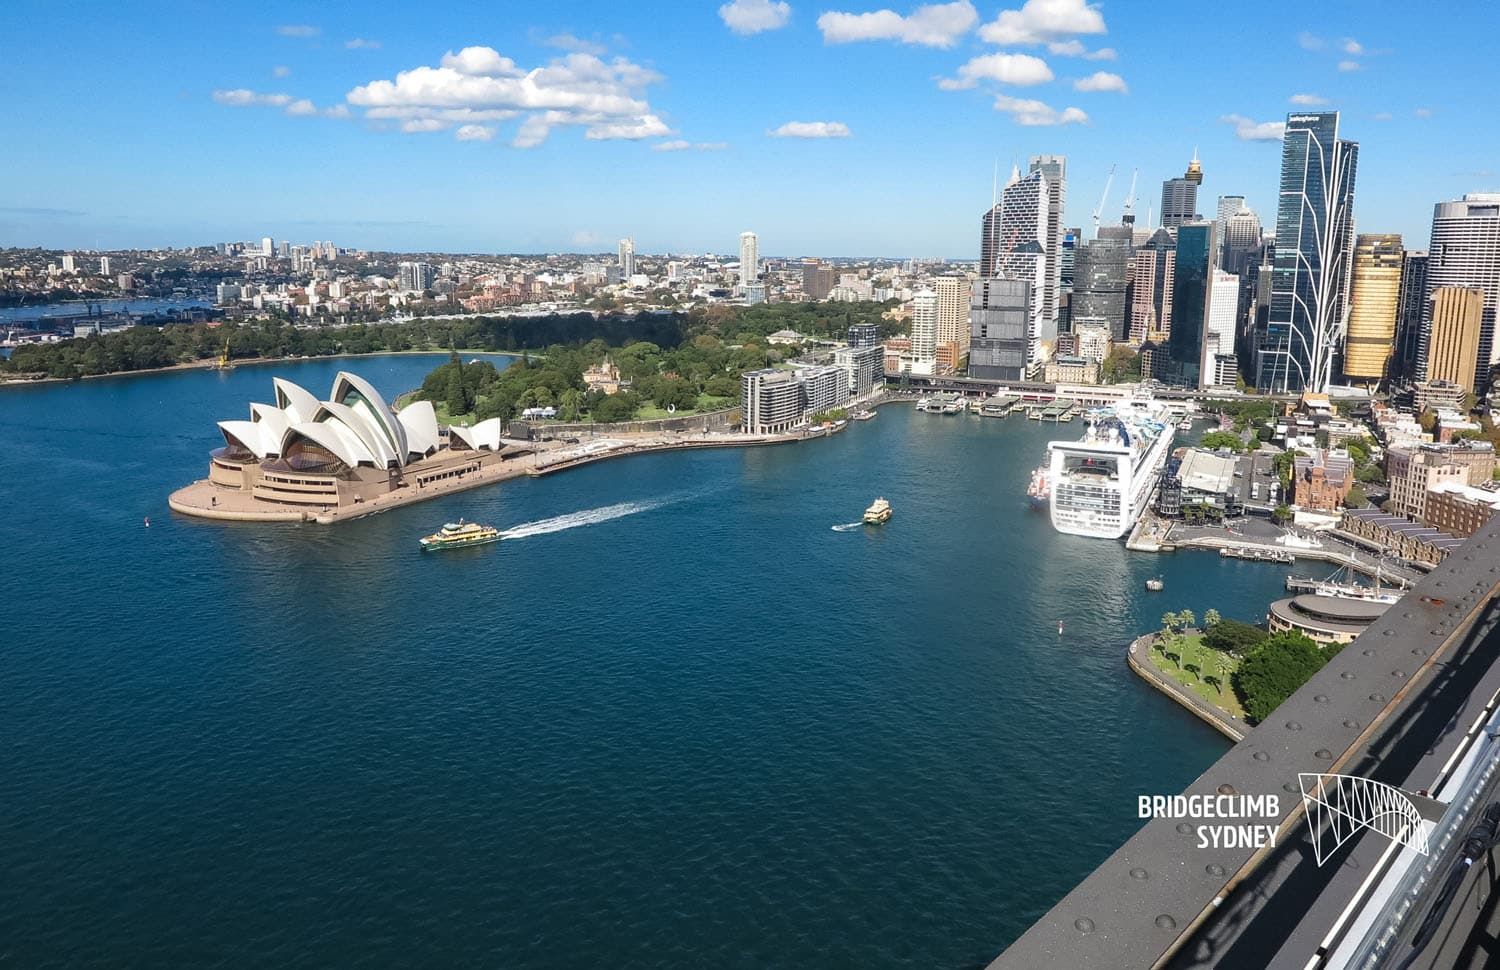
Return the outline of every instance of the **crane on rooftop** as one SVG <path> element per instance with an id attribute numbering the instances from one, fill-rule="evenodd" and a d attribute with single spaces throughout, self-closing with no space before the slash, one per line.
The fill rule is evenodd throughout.
<path id="1" fill-rule="evenodd" d="M 1106 203 L 1108 194 L 1110 190 L 1115 170 L 1115 165 L 1112 165 L 1107 178 L 1103 193 L 1099 203 L 1093 211 L 1092 215 L 1092 219 L 1094 231 L 1094 237 L 1097 238 L 1100 224 L 1102 211 Z"/>

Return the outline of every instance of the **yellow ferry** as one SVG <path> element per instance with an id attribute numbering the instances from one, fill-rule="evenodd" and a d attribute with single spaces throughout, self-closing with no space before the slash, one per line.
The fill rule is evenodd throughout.
<path id="1" fill-rule="evenodd" d="M 863 517 L 864 524 L 877 525 L 887 522 L 893 513 L 891 505 L 882 497 L 875 500 L 870 507 L 865 510 Z"/>
<path id="2" fill-rule="evenodd" d="M 422 538 L 420 542 L 423 549 L 428 551 L 464 547 L 494 542 L 503 538 L 503 534 L 496 528 L 475 523 L 464 523 L 461 519 L 459 523 L 446 523 L 439 532 Z"/>

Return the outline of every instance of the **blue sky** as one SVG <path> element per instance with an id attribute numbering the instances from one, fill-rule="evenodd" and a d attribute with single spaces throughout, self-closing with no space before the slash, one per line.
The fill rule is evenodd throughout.
<path id="1" fill-rule="evenodd" d="M 87 247 L 181 245 L 266 236 L 386 249 L 504 252 L 602 251 L 631 234 L 642 252 L 733 252 L 740 230 L 757 230 L 765 255 L 973 256 L 993 171 L 1044 151 L 1069 157 L 1068 223 L 1087 226 L 1111 163 L 1118 167 L 1105 218 L 1117 220 L 1133 167 L 1139 169 L 1138 217 L 1198 148 L 1206 174 L 1199 208 L 1211 216 L 1216 195 L 1240 193 L 1272 223 L 1280 142 L 1245 139 L 1284 119 L 1294 95 L 1314 96 L 1343 111 L 1344 135 L 1362 143 L 1355 204 L 1359 231 L 1402 232 L 1413 247 L 1425 244 L 1433 201 L 1500 186 L 1500 145 L 1490 48 L 1454 39 L 1497 34 L 1500 6 L 1449 2 L 1420 17 L 1398 2 L 1245 3 L 1048 0 L 881 6 L 845 0 L 742 0 L 696 3 L 72 3 L 11 0 L 6 19 L 26 41 L 10 45 L 0 75 L 8 138 L 0 154 L 0 245 Z"/>

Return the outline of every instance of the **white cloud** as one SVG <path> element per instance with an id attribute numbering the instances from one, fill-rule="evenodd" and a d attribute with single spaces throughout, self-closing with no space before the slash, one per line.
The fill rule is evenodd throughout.
<path id="1" fill-rule="evenodd" d="M 288 115 L 300 117 L 312 116 L 317 114 L 318 110 L 311 100 L 305 99 L 298 99 L 286 106 L 285 110 Z"/>
<path id="2" fill-rule="evenodd" d="M 1089 60 L 1112 61 L 1117 60 L 1117 53 L 1113 48 L 1105 47 L 1084 55 L 1084 58 Z"/>
<path id="3" fill-rule="evenodd" d="M 320 28 L 309 25 L 283 25 L 275 27 L 275 31 L 279 36 L 298 38 L 311 38 L 320 34 Z"/>
<path id="4" fill-rule="evenodd" d="M 728 144 L 723 142 L 703 143 L 694 143 L 681 139 L 661 142 L 653 146 L 653 151 L 664 152 L 671 152 L 695 150 L 700 151 L 717 151 L 726 149 Z"/>
<path id="5" fill-rule="evenodd" d="M 290 67 L 283 65 L 274 66 L 272 73 L 275 78 L 284 78 L 289 76 L 292 72 Z"/>
<path id="6" fill-rule="evenodd" d="M 382 45 L 380 41 L 361 37 L 357 37 L 346 41 L 344 45 L 346 49 L 356 50 L 359 49 L 365 49 L 376 50 L 381 49 Z"/>
<path id="7" fill-rule="evenodd" d="M 1091 51 L 1080 41 L 1076 39 L 1070 39 L 1065 41 L 1054 41 L 1047 44 L 1048 52 L 1060 56 L 1079 57 L 1089 60 L 1112 61 L 1117 59 L 1117 52 L 1112 48 L 1107 47 Z"/>
<path id="8" fill-rule="evenodd" d="M 958 0 L 954 2 L 918 6 L 909 15 L 903 16 L 889 9 L 865 13 L 826 12 L 816 20 L 825 42 L 831 44 L 878 40 L 895 40 L 902 43 L 941 48 L 951 48 L 958 38 L 970 31 L 978 21 L 979 15 L 970 0 Z"/>
<path id="9" fill-rule="evenodd" d="M 1092 35 L 1105 34 L 1107 30 L 1104 19 L 1097 6 L 1091 5 L 1084 0 L 1027 0 L 1019 10 L 1002 10 L 996 19 L 981 28 L 980 35 L 983 40 L 999 45 L 1015 45 L 1038 44 L 1078 35 Z"/>
<path id="10" fill-rule="evenodd" d="M 1074 81 L 1074 90 L 1089 92 L 1101 92 L 1112 91 L 1124 94 L 1128 92 L 1128 87 L 1125 81 L 1120 75 L 1108 72 L 1098 71 L 1088 77 Z"/>
<path id="11" fill-rule="evenodd" d="M 1367 53 L 1365 49 L 1358 41 L 1352 38 L 1346 38 L 1342 43 L 1342 49 L 1344 53 L 1353 56 L 1360 56 Z"/>
<path id="12" fill-rule="evenodd" d="M 346 99 L 371 119 L 400 117 L 410 121 L 423 120 L 448 124 L 503 120 L 523 113 L 527 114 L 510 144 L 526 149 L 541 144 L 555 127 L 580 126 L 588 140 L 639 139 L 672 134 L 671 128 L 651 109 L 644 90 L 661 79 L 659 74 L 619 56 L 608 62 L 591 53 L 575 52 L 552 59 L 546 65 L 526 70 L 492 48 L 476 46 L 445 54 L 437 67 L 421 66 L 397 73 L 394 79 L 373 81 L 350 90 Z M 403 125 L 402 131 L 431 130 Z"/>
<path id="13" fill-rule="evenodd" d="M 1221 122 L 1234 126 L 1237 139 L 1249 141 L 1267 141 L 1282 140 L 1286 123 L 1274 121 L 1257 122 L 1249 118 L 1235 114 L 1221 116 Z"/>
<path id="14" fill-rule="evenodd" d="M 995 110 L 1011 114 L 1013 120 L 1018 124 L 1024 126 L 1052 126 L 1072 124 L 1086 124 L 1089 119 L 1085 112 L 1075 107 L 1067 107 L 1060 112 L 1039 100 L 1018 99 L 1003 95 L 997 95 L 994 105 Z"/>
<path id="15" fill-rule="evenodd" d="M 606 52 L 607 48 L 603 44 L 582 39 L 571 33 L 564 32 L 548 37 L 545 41 L 545 45 L 569 51 L 600 55 Z"/>
<path id="16" fill-rule="evenodd" d="M 345 119 L 350 118 L 351 114 L 347 106 L 343 104 L 338 104 L 325 109 L 323 111 L 324 116 L 337 119 Z"/>
<path id="17" fill-rule="evenodd" d="M 1323 39 L 1309 32 L 1304 31 L 1298 34 L 1298 42 L 1299 46 L 1306 50 L 1313 51 L 1320 50 L 1326 45 Z"/>
<path id="18" fill-rule="evenodd" d="M 1289 99 L 1289 102 L 1294 105 L 1308 107 L 1324 106 L 1328 104 L 1328 99 L 1315 94 L 1303 93 L 1293 94 Z"/>
<path id="19" fill-rule="evenodd" d="M 347 110 L 340 106 L 320 112 L 312 101 L 304 98 L 299 99 L 284 93 L 263 93 L 241 88 L 239 89 L 220 89 L 212 92 L 212 98 L 217 103 L 234 107 L 249 107 L 256 106 L 280 108 L 289 116 L 298 117 L 308 117 L 322 113 L 331 117 L 347 117 Z"/>
<path id="20" fill-rule="evenodd" d="M 809 122 L 791 121 L 767 133 L 773 137 L 812 138 L 834 138 L 849 137 L 851 132 L 847 125 L 841 122 L 831 122 L 823 121 Z"/>
<path id="21" fill-rule="evenodd" d="M 747 36 L 784 27 L 789 20 L 791 9 L 789 4 L 780 0 L 732 0 L 718 8 L 719 16 L 733 33 Z"/>
<path id="22" fill-rule="evenodd" d="M 973 89 L 981 79 L 1019 86 L 1029 86 L 1048 82 L 1054 79 L 1053 73 L 1044 60 L 1030 55 L 1020 54 L 994 53 L 973 58 L 959 68 L 957 78 L 939 79 L 939 87 L 945 90 Z"/>
<path id="23" fill-rule="evenodd" d="M 1424 107 L 1420 107 L 1414 110 L 1415 116 L 1419 118 L 1430 118 L 1433 112 L 1430 108 Z"/>
<path id="24" fill-rule="evenodd" d="M 400 126 L 400 130 L 405 133 L 427 133 L 445 130 L 451 127 L 451 123 L 436 118 L 416 118 L 404 121 Z"/>
<path id="25" fill-rule="evenodd" d="M 1338 70 L 1341 72 L 1354 72 L 1360 70 L 1360 65 L 1357 61 L 1349 60 L 1343 60 L 1338 63 Z"/>
<path id="26" fill-rule="evenodd" d="M 459 127 L 455 134 L 456 139 L 460 141 L 490 141 L 494 136 L 496 132 L 495 128 L 476 124 L 467 124 Z"/>
<path id="27" fill-rule="evenodd" d="M 1393 119 L 1392 113 L 1384 110 L 1373 115 L 1373 120 L 1380 121 L 1389 121 Z"/>

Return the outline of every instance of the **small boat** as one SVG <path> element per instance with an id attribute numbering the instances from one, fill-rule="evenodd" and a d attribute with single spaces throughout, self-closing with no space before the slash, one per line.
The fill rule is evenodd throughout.
<path id="1" fill-rule="evenodd" d="M 1164 581 L 1159 577 L 1147 579 L 1144 585 L 1148 591 L 1158 592 L 1164 590 Z"/>
<path id="2" fill-rule="evenodd" d="M 503 538 L 503 534 L 497 529 L 475 523 L 464 523 L 461 519 L 459 523 L 446 523 L 439 532 L 422 538 L 419 543 L 425 551 L 429 551 L 464 547 L 494 542 Z"/>
<path id="3" fill-rule="evenodd" d="M 1027 492 L 1031 505 L 1035 510 L 1044 507 L 1048 504 L 1050 497 L 1050 486 L 1049 482 L 1050 464 L 1045 462 L 1037 468 L 1033 470 Z"/>
<path id="4" fill-rule="evenodd" d="M 1058 635 L 1062 635 L 1064 632 L 1064 626 L 1063 621 L 1059 620 L 1058 623 Z"/>
<path id="5" fill-rule="evenodd" d="M 882 497 L 876 499 L 865 511 L 863 515 L 863 522 L 868 525 L 876 525 L 883 524 L 888 521 L 893 513 L 892 507 L 888 501 Z"/>
<path id="6" fill-rule="evenodd" d="M 1177 429 L 1182 432 L 1188 432 L 1192 430 L 1192 422 L 1190 418 L 1185 418 L 1177 424 Z"/>

